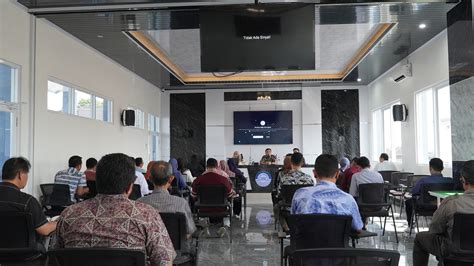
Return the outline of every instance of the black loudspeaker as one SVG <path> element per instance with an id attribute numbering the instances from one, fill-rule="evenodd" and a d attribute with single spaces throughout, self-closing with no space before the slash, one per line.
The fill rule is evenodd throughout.
<path id="1" fill-rule="evenodd" d="M 398 105 L 394 105 L 393 108 L 393 120 L 396 121 L 406 121 L 407 119 L 408 113 L 407 108 L 405 104 L 402 104 Z"/>
<path id="2" fill-rule="evenodd" d="M 123 126 L 135 126 L 135 112 L 134 110 L 126 109 L 128 110 L 124 110 L 123 109 L 121 118 Z"/>

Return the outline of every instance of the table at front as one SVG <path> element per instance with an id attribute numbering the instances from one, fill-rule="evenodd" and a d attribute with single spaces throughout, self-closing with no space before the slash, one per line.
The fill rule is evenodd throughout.
<path id="1" fill-rule="evenodd" d="M 441 199 L 444 199 L 450 196 L 458 195 L 462 195 L 464 193 L 461 191 L 428 191 L 428 193 L 432 196 L 437 198 L 437 205 L 439 208 L 441 201 Z"/>

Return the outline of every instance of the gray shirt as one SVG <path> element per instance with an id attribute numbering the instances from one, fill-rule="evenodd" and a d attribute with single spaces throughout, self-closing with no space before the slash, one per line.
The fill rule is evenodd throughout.
<path id="1" fill-rule="evenodd" d="M 465 191 L 463 195 L 451 196 L 443 200 L 439 207 L 434 214 L 431 222 L 429 230 L 431 233 L 445 235 L 450 239 L 452 238 L 452 234 L 454 222 L 454 215 L 456 212 L 463 213 L 474 213 L 474 189 L 470 189 L 472 190 Z"/>
<path id="2" fill-rule="evenodd" d="M 138 201 L 151 205 L 161 213 L 162 212 L 173 213 L 180 212 L 185 214 L 187 222 L 187 233 L 191 234 L 196 231 L 196 227 L 193 218 L 189 205 L 185 199 L 176 196 L 170 195 L 166 189 L 155 189 L 152 193 L 144 197 L 138 199 Z"/>
<path id="3" fill-rule="evenodd" d="M 371 170 L 367 168 L 363 169 L 359 172 L 354 174 L 352 177 L 349 191 L 352 196 L 357 197 L 358 195 L 358 187 L 360 184 L 377 183 L 382 183 L 384 182 L 382 177 L 380 173 Z"/>

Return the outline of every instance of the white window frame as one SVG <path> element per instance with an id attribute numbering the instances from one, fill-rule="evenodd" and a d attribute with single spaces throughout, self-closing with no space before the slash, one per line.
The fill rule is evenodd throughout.
<path id="1" fill-rule="evenodd" d="M 148 137 L 149 145 L 149 159 L 152 160 L 158 160 L 160 149 L 160 135 L 159 116 L 158 116 L 148 113 L 148 125 L 149 139 Z M 156 149 L 155 153 L 153 153 L 153 138 L 156 138 Z M 152 119 L 154 120 L 155 128 L 155 129 L 150 128 L 151 124 L 152 123 L 150 123 Z"/>
<path id="2" fill-rule="evenodd" d="M 438 91 L 446 87 L 450 88 L 449 81 L 441 81 L 443 82 L 436 83 L 432 85 L 416 91 L 414 92 L 415 112 L 415 127 L 416 137 L 415 141 L 416 145 L 416 161 L 417 165 L 423 166 L 427 166 L 429 161 L 425 163 L 419 161 L 419 152 L 420 152 L 418 148 L 419 142 L 418 140 L 419 138 L 418 119 L 420 119 L 416 110 L 418 109 L 417 102 L 417 95 L 428 90 L 433 90 L 433 112 L 434 118 L 433 116 L 434 128 L 434 152 L 435 152 L 434 156 L 442 159 L 445 166 L 450 167 L 452 162 L 441 158 L 440 153 L 440 147 L 439 126 L 439 119 L 438 96 Z"/>
<path id="3" fill-rule="evenodd" d="M 381 147 L 377 147 L 382 149 L 381 150 L 381 151 L 376 152 L 373 146 L 375 142 L 372 142 L 372 156 L 372 160 L 377 161 L 378 161 L 379 157 L 381 153 L 386 153 L 387 151 L 387 147 L 385 147 L 385 124 L 384 113 L 386 110 L 390 110 L 390 118 L 392 119 L 391 123 L 398 123 L 394 121 L 393 120 L 393 116 L 392 114 L 393 106 L 401 103 L 400 99 L 391 102 L 380 107 L 376 108 L 371 111 L 372 127 L 371 131 L 372 137 L 372 139 L 376 138 L 373 135 L 375 127 L 375 124 L 373 120 L 374 114 L 376 112 L 380 112 L 381 114 L 381 121 L 380 128 L 376 128 L 378 133 L 382 133 L 381 138 Z M 397 160 L 396 155 L 395 157 L 391 154 L 389 154 L 391 161 L 398 163 L 402 163 L 402 160 L 398 161 Z M 403 157 L 403 152 L 402 154 L 402 159 Z M 391 147 L 392 149 L 395 147 Z M 401 145 L 403 145 L 402 142 Z"/>

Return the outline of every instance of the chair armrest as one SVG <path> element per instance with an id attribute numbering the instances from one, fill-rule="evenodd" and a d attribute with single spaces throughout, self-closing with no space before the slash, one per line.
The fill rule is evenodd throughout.
<path id="1" fill-rule="evenodd" d="M 358 203 L 359 210 L 360 208 L 369 207 L 388 207 L 392 205 L 389 203 L 372 204 L 360 204 Z"/>

